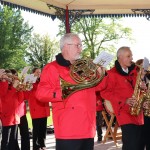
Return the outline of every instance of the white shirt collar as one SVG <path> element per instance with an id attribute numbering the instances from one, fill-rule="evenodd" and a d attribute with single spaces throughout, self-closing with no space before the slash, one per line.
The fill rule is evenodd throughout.
<path id="1" fill-rule="evenodd" d="M 128 68 L 126 69 L 122 68 L 123 71 L 127 73 L 129 72 Z"/>

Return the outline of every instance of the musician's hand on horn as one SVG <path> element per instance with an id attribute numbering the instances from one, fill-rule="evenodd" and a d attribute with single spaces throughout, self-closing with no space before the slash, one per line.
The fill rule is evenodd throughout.
<path id="1" fill-rule="evenodd" d="M 0 69 L 0 80 L 2 78 L 5 73 L 5 70 L 4 69 Z"/>
<path id="2" fill-rule="evenodd" d="M 2 78 L 2 77 L 5 73 L 5 69 L 0 69 L 0 78 Z"/>
<path id="3" fill-rule="evenodd" d="M 106 68 L 99 66 L 97 69 L 97 71 L 101 74 L 105 73 L 106 72 Z"/>
<path id="4" fill-rule="evenodd" d="M 9 82 L 11 83 L 11 81 L 7 75 L 8 74 L 4 73 L 3 74 L 1 78 L 1 81 L 4 82 L 8 81 Z"/>
<path id="5" fill-rule="evenodd" d="M 136 97 L 133 97 L 129 98 L 126 100 L 126 105 L 127 103 L 130 107 L 131 106 L 135 105 L 137 101 Z"/>

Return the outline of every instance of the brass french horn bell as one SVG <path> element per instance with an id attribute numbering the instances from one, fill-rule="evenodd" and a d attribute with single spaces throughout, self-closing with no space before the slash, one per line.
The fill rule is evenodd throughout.
<path id="1" fill-rule="evenodd" d="M 77 83 L 75 84 L 73 84 L 66 81 L 60 77 L 62 92 L 62 98 L 65 99 L 71 95 L 72 94 L 80 90 L 93 87 L 97 85 L 103 78 L 105 74 L 103 71 L 101 75 L 97 70 L 97 69 L 99 66 L 93 63 L 91 59 L 80 59 L 76 61 L 75 62 L 75 63 L 71 65 L 70 70 L 70 75 L 72 79 Z"/>

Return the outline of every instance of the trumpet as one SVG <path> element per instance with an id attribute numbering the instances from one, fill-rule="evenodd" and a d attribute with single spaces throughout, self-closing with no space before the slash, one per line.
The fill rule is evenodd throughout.
<path id="1" fill-rule="evenodd" d="M 24 83 L 24 78 L 26 77 L 22 76 L 20 79 L 18 76 L 7 74 L 8 78 L 9 79 L 5 79 L 8 81 L 13 84 L 14 84 L 16 80 L 20 81 L 17 83 L 16 82 L 17 86 L 15 87 L 17 90 L 18 91 L 28 91 L 32 89 L 32 83 L 26 82 L 28 83 Z"/>
<path id="2" fill-rule="evenodd" d="M 24 81 L 24 77 L 21 77 L 21 80 L 19 80 L 19 83 L 16 88 L 18 91 L 30 91 L 33 87 L 32 83 L 28 82 L 25 83 Z"/>

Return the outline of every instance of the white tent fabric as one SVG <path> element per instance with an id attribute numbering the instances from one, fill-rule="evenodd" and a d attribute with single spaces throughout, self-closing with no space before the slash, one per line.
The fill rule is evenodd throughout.
<path id="1" fill-rule="evenodd" d="M 55 9 L 52 7 L 50 8 L 46 5 L 49 4 L 54 6 L 65 10 L 67 5 L 69 10 L 93 10 L 92 13 L 92 15 L 97 14 L 97 15 L 100 14 L 104 15 L 107 14 L 133 14 L 135 13 L 131 10 L 134 9 L 149 9 L 150 7 L 150 0 L 1 0 L 1 3 L 4 2 L 14 7 L 22 9 L 29 11 L 34 11 L 38 13 L 41 13 L 54 16 L 56 15 L 56 9 Z M 88 11 L 83 14 L 89 14 L 91 15 L 91 12 L 88 12 Z M 138 14 L 143 14 L 143 13 L 139 11 Z"/>

